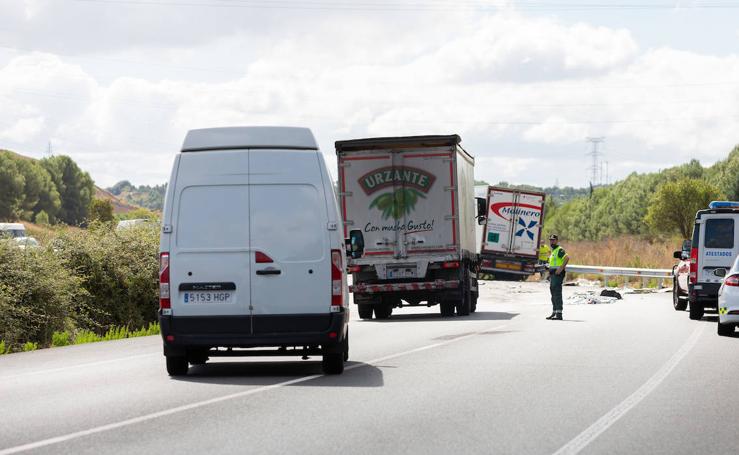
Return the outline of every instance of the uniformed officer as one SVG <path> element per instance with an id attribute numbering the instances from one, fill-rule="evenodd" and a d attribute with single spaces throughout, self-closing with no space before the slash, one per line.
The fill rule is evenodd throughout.
<path id="1" fill-rule="evenodd" d="M 562 294 L 562 287 L 566 272 L 565 269 L 568 262 L 569 258 L 564 249 L 558 245 L 558 236 L 552 233 L 549 238 L 551 249 L 551 253 L 549 259 L 550 287 L 551 297 L 553 308 L 552 314 L 545 319 L 554 320 L 562 320 L 563 301 Z"/>

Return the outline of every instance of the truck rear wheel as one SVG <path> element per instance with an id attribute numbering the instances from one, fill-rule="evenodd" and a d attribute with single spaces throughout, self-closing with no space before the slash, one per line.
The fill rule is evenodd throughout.
<path id="1" fill-rule="evenodd" d="M 477 302 L 479 295 L 478 293 L 472 293 L 472 298 L 470 311 L 472 312 L 470 313 L 475 313 L 477 308 Z"/>
<path id="2" fill-rule="evenodd" d="M 460 299 L 457 303 L 456 308 L 458 316 L 467 316 L 471 313 L 472 298 L 471 287 L 469 277 L 469 273 L 465 270 L 462 277 L 461 290 L 461 294 Z"/>
<path id="3" fill-rule="evenodd" d="M 698 320 L 702 319 L 704 312 L 704 306 L 700 303 L 694 302 L 690 302 L 689 314 L 690 320 Z"/>
<path id="4" fill-rule="evenodd" d="M 360 319 L 367 320 L 368 320 L 372 319 L 373 309 L 373 305 L 369 304 L 358 304 L 358 312 Z"/>
<path id="5" fill-rule="evenodd" d="M 454 315 L 454 303 L 450 301 L 442 301 L 440 304 L 440 313 L 442 317 L 450 317 Z"/>
<path id="6" fill-rule="evenodd" d="M 374 314 L 377 319 L 387 319 L 391 316 L 393 308 L 391 304 L 382 302 L 382 303 L 374 306 Z"/>

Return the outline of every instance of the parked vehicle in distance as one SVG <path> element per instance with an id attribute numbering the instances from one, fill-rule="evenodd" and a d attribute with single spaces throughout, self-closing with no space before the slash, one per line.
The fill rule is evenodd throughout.
<path id="1" fill-rule="evenodd" d="M 22 223 L 0 223 L 0 239 L 5 238 L 19 238 L 27 236 L 26 232 L 25 227 Z"/>
<path id="2" fill-rule="evenodd" d="M 272 127 L 237 127 L 193 130 L 187 133 L 181 152 L 176 156 L 165 198 L 160 246 L 160 319 L 167 369 L 170 375 L 186 375 L 189 364 L 203 364 L 212 356 L 322 356 L 323 371 L 328 374 L 342 374 L 349 350 L 348 326 L 349 314 L 345 267 L 345 249 L 335 192 L 322 155 L 310 130 L 306 128 Z"/>
<path id="3" fill-rule="evenodd" d="M 17 243 L 19 248 L 23 249 L 30 248 L 36 248 L 41 247 L 39 243 L 34 237 L 29 236 L 25 237 L 16 237 L 12 239 Z"/>
<path id="4" fill-rule="evenodd" d="M 676 311 L 683 311 L 688 307 L 689 285 L 690 263 L 691 240 L 683 241 L 681 250 L 674 252 L 673 257 L 680 261 L 672 268 L 673 278 L 673 306 Z"/>
<path id="5" fill-rule="evenodd" d="M 439 304 L 441 316 L 468 315 L 475 311 L 478 293 L 477 272 L 479 261 L 476 246 L 475 228 L 479 215 L 484 214 L 484 203 L 476 207 L 474 195 L 474 158 L 461 147 L 458 135 L 436 135 L 361 139 L 336 142 L 341 207 L 344 223 L 344 232 L 351 250 L 347 268 L 353 275 L 352 293 L 361 319 L 388 319 L 396 307 L 425 305 L 430 307 Z"/>
<path id="6" fill-rule="evenodd" d="M 127 220 L 121 220 L 117 223 L 116 230 L 119 231 L 133 227 L 139 225 L 147 224 L 153 222 L 148 219 L 129 219 Z"/>
<path id="7" fill-rule="evenodd" d="M 481 249 L 481 273 L 491 274 L 498 279 L 524 279 L 538 271 L 539 251 L 544 214 L 545 193 L 492 186 L 488 188 L 487 201 L 487 215 Z"/>
<path id="8" fill-rule="evenodd" d="M 735 327 L 739 326 L 739 257 L 738 255 L 727 275 L 724 279 L 718 293 L 718 304 L 719 316 L 717 328 L 718 335 L 723 336 L 731 336 L 735 331 Z"/>
<path id="9" fill-rule="evenodd" d="M 702 319 L 705 309 L 718 309 L 718 293 L 722 280 L 732 265 L 734 259 L 739 253 L 739 230 L 737 226 L 739 219 L 739 202 L 715 201 L 710 204 L 708 209 L 697 211 L 691 244 L 689 282 L 689 310 L 691 319 Z"/>

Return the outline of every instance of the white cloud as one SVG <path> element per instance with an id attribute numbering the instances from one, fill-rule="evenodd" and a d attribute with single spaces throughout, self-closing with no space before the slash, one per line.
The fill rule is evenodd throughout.
<path id="1" fill-rule="evenodd" d="M 606 136 L 606 150 L 614 173 L 628 170 L 614 163 L 634 162 L 637 169 L 658 169 L 693 156 L 712 162 L 734 145 L 739 122 L 739 84 L 689 85 L 698 82 L 734 82 L 739 71 L 739 57 L 712 57 L 665 48 L 642 51 L 629 31 L 529 17 L 508 12 L 497 14 L 446 14 L 441 28 L 434 13 L 423 13 L 411 27 L 400 17 L 385 19 L 379 15 L 316 16 L 317 21 L 291 19 L 274 30 L 275 18 L 259 12 L 268 19 L 254 28 L 234 26 L 245 12 L 237 12 L 219 29 L 207 12 L 193 28 L 192 12 L 178 10 L 171 23 L 156 15 L 146 20 L 133 8 L 124 8 L 136 21 L 113 24 L 109 13 L 71 18 L 72 24 L 98 19 L 111 33 L 58 31 L 61 41 L 99 37 L 101 42 L 69 47 L 62 57 L 39 53 L 21 54 L 0 70 L 0 146 L 31 154 L 40 152 L 51 139 L 57 152 L 70 154 L 103 186 L 125 178 L 135 183 L 160 183 L 168 179 L 170 162 L 189 128 L 238 125 L 300 125 L 312 127 L 330 164 L 334 165 L 333 141 L 358 137 L 415 134 L 461 134 L 465 147 L 477 157 L 479 178 L 551 185 L 554 178 L 540 169 L 556 169 L 561 184 L 584 185 L 585 136 Z M 53 30 L 34 38 L 26 29 L 44 24 L 52 14 L 65 15 L 55 4 L 38 0 L 24 3 L 38 8 L 29 17 L 19 5 L 7 29 L 19 31 L 18 42 L 54 47 Z M 155 40 L 147 25 L 159 18 L 163 40 Z M 146 31 L 127 43 L 120 32 Z M 68 56 L 76 52 L 96 52 L 80 59 Z M 176 44 L 175 34 L 194 33 Z M 0 12 L 12 13 L 5 4 Z"/>

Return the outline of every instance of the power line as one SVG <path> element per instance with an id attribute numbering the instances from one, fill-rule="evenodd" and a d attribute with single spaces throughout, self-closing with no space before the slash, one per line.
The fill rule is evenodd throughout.
<path id="1" fill-rule="evenodd" d="M 590 168 L 591 174 L 591 179 L 590 181 L 591 185 L 598 185 L 598 174 L 601 164 L 599 164 L 599 160 L 601 153 L 598 149 L 598 145 L 605 141 L 605 137 L 589 137 L 585 139 L 592 144 L 592 149 L 587 155 L 592 157 L 592 164 Z M 600 184 L 602 184 L 602 169 L 600 169 L 601 175 Z"/>

